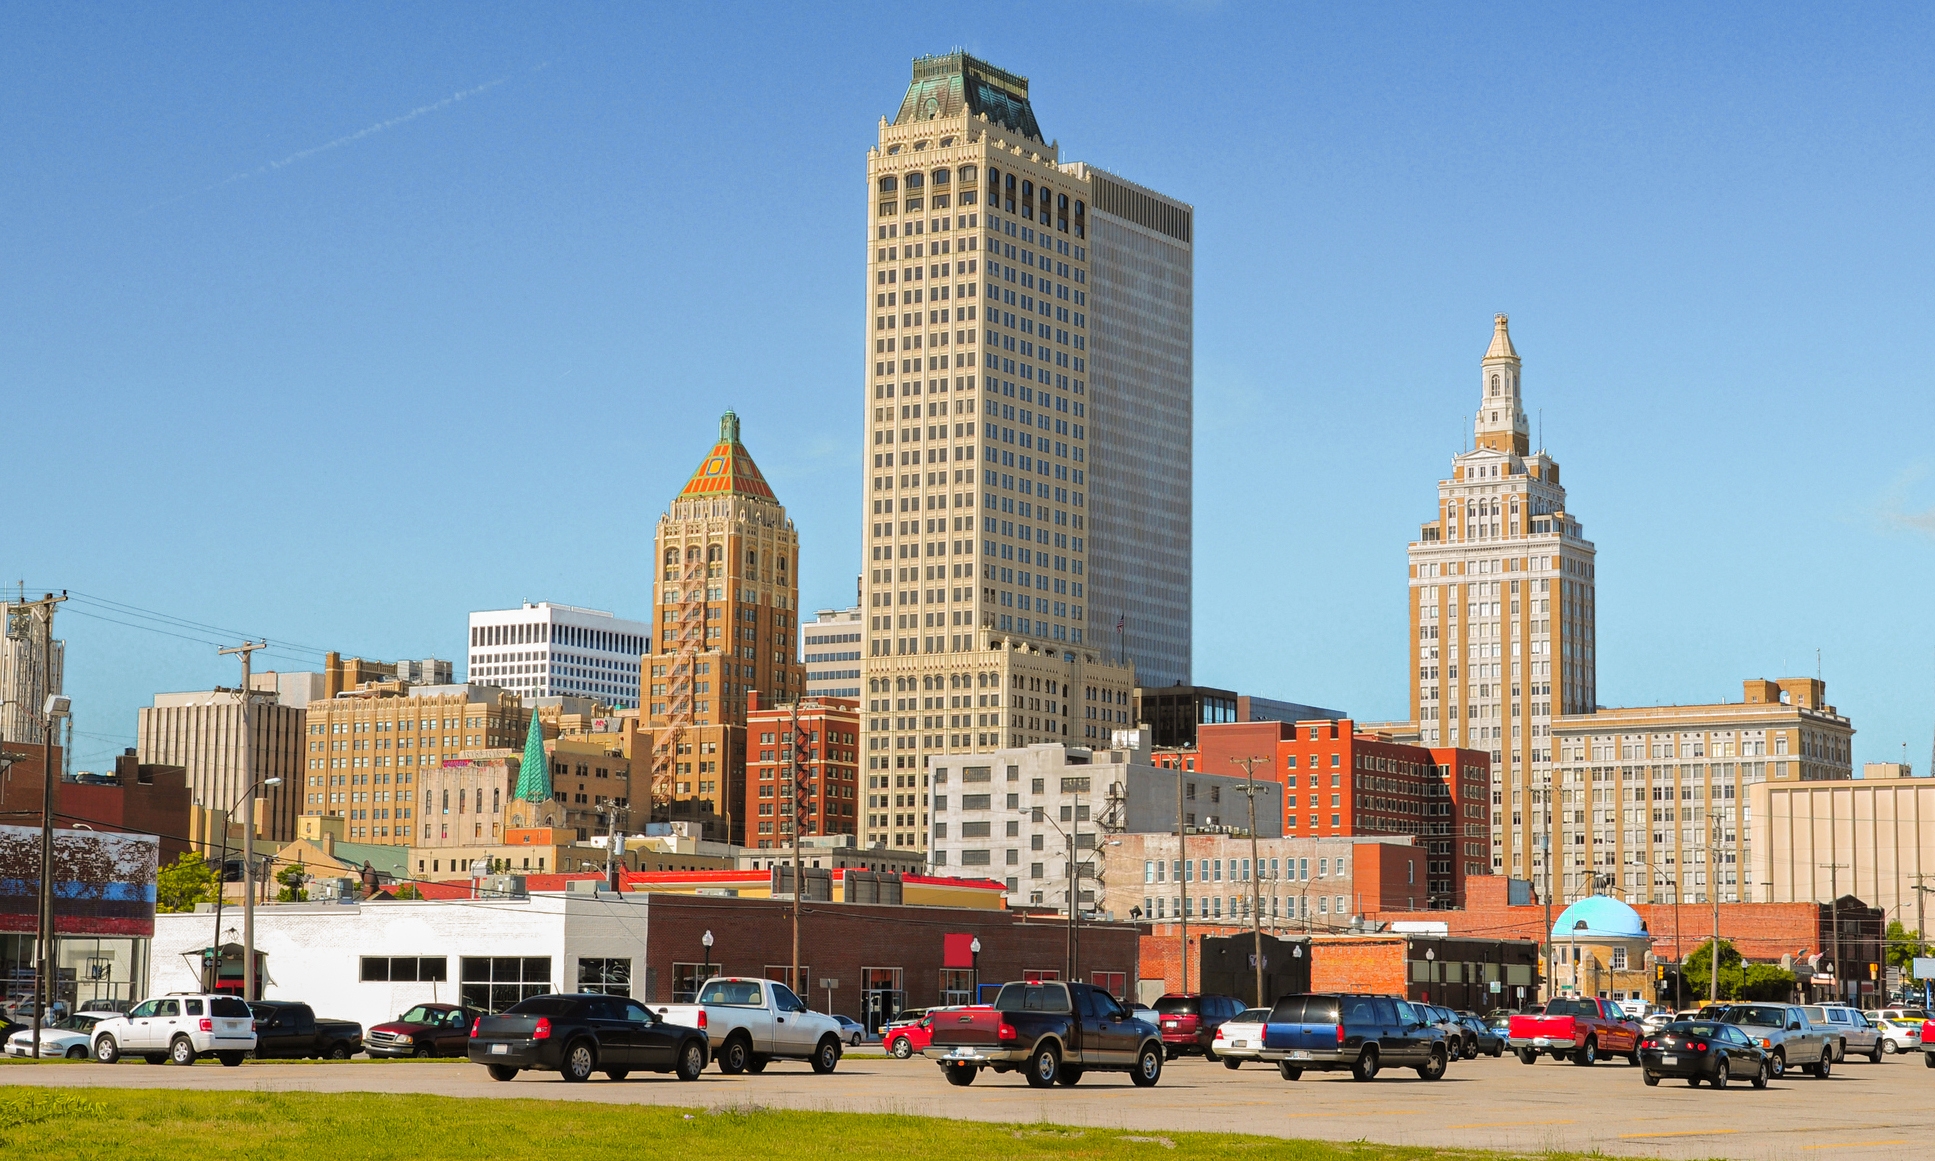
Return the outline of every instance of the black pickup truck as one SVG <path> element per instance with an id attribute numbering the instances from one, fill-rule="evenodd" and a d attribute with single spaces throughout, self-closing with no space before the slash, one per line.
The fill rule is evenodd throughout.
<path id="1" fill-rule="evenodd" d="M 282 1001 L 250 1001 L 248 1005 L 256 1026 L 257 1045 L 254 1052 L 255 1058 L 303 1058 L 348 1059 L 363 1049 L 363 1028 L 357 1022 L 317 1018 L 306 1003 Z"/>
<path id="2" fill-rule="evenodd" d="M 1001 988 L 992 1007 L 973 1007 L 934 1014 L 930 1044 L 923 1055 L 939 1064 L 951 1085 L 970 1085 L 983 1067 L 998 1073 L 1021 1071 L 1031 1087 L 1072 1086 L 1087 1072 L 1128 1072 L 1136 1086 L 1154 1086 L 1161 1075 L 1165 1054 L 1159 1028 L 1135 1018 L 1106 991 L 1084 983 L 1008 983 Z"/>

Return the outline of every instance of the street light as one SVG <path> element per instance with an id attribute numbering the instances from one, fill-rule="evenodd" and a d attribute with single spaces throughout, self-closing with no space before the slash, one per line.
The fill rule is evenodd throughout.
<path id="1" fill-rule="evenodd" d="M 978 957 L 982 949 L 982 943 L 976 935 L 971 941 L 970 948 L 972 959 L 971 963 L 973 974 L 973 990 L 971 994 L 973 1003 L 979 1003 L 979 986 Z"/>
<path id="2" fill-rule="evenodd" d="M 245 800 L 251 806 L 244 818 L 243 854 L 244 918 L 242 935 L 244 967 L 244 997 L 251 1000 L 259 998 L 256 993 L 253 928 L 254 895 L 253 887 L 253 802 L 255 794 L 260 788 L 278 786 L 283 782 L 279 776 L 271 776 L 251 783 L 223 816 L 222 846 L 217 873 L 216 925 L 217 935 L 210 990 L 218 990 L 221 959 L 221 910 L 225 896 L 226 846 L 229 821 Z"/>
<path id="3" fill-rule="evenodd" d="M 1574 998 L 1578 998 L 1582 993 L 1579 985 L 1580 975 L 1579 960 L 1577 944 L 1578 932 L 1587 929 L 1588 925 L 1585 919 L 1576 920 L 1570 932 L 1573 985 Z"/>
<path id="4" fill-rule="evenodd" d="M 710 978 L 710 952 L 715 942 L 713 934 L 708 928 L 703 934 L 701 940 L 704 950 L 704 965 L 700 982 L 702 987 L 704 982 Z"/>
<path id="5" fill-rule="evenodd" d="M 1071 830 L 1065 832 L 1040 806 L 1018 810 L 1017 814 L 1028 816 L 1031 821 L 1044 822 L 1053 827 L 1064 840 L 1067 851 L 1067 901 L 1068 921 L 1066 963 L 1066 978 L 1072 982 L 1075 977 L 1079 930 L 1079 864 L 1075 856 L 1078 821 L 1074 817 L 1079 814 L 1079 801 L 1071 813 Z"/>

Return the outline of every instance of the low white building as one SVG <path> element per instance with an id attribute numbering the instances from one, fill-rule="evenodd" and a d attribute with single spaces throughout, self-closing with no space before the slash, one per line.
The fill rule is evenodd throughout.
<path id="1" fill-rule="evenodd" d="M 512 690 L 527 698 L 553 696 L 582 696 L 619 708 L 638 707 L 641 658 L 650 649 L 651 625 L 623 619 L 609 612 L 539 601 L 515 609 L 474 612 L 469 615 L 468 681 Z"/>

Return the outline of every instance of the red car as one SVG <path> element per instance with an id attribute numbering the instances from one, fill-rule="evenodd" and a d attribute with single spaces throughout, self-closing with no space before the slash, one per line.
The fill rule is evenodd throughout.
<path id="1" fill-rule="evenodd" d="M 402 1057 L 467 1056 L 474 1022 L 482 1014 L 463 1006 L 446 1004 L 421 1004 L 415 1006 L 395 1020 L 373 1026 L 364 1039 L 363 1049 L 372 1057 Z"/>
<path id="2" fill-rule="evenodd" d="M 923 1052 L 931 1042 L 935 1013 L 942 1009 L 935 1009 L 928 1012 L 915 1022 L 890 1028 L 884 1034 L 886 1038 L 885 1049 L 896 1058 L 905 1059 Z"/>

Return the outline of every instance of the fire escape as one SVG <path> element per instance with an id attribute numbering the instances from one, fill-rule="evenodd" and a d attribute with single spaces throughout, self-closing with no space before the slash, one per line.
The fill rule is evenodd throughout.
<path id="1" fill-rule="evenodd" d="M 705 644 L 705 568 L 699 547 L 688 547 L 681 575 L 669 569 L 666 581 L 678 584 L 676 651 L 672 653 L 667 685 L 666 721 L 655 739 L 649 799 L 655 813 L 663 812 L 672 800 L 678 755 L 692 723 L 695 661 Z"/>

